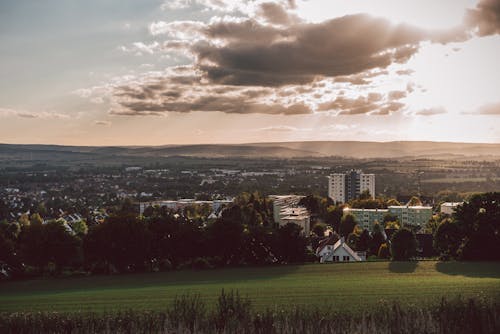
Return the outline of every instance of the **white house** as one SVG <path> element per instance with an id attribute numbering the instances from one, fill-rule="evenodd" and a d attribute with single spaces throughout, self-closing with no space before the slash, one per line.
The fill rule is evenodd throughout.
<path id="1" fill-rule="evenodd" d="M 365 260 L 361 257 L 346 244 L 344 239 L 342 236 L 334 245 L 328 244 L 323 245 L 323 247 L 318 248 L 316 255 L 319 257 L 320 263 L 331 262 L 357 262 Z"/>

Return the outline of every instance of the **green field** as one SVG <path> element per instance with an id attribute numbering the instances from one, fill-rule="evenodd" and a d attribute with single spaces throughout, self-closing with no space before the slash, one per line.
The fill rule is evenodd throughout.
<path id="1" fill-rule="evenodd" d="M 375 306 L 380 302 L 397 300 L 404 304 L 419 304 L 436 303 L 443 297 L 452 298 L 457 295 L 486 297 L 500 300 L 500 263 L 489 262 L 456 262 L 444 263 L 432 261 L 417 262 L 368 262 L 362 263 L 294 265 L 253 268 L 239 268 L 201 271 L 177 271 L 157 273 L 58 279 L 43 279 L 0 283 L 0 312 L 31 311 L 109 311 L 133 309 L 152 310 L 164 310 L 176 295 L 199 293 L 208 304 L 212 305 L 222 289 L 239 291 L 241 295 L 249 297 L 257 309 L 276 306 L 305 305 L 330 305 L 334 308 L 340 308 L 354 311 Z"/>

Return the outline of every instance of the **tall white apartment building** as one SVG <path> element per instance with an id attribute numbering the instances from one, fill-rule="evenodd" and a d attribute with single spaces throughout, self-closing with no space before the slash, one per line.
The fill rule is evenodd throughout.
<path id="1" fill-rule="evenodd" d="M 356 198 L 367 189 L 373 198 L 375 194 L 375 174 L 365 174 L 358 170 L 352 170 L 346 173 L 341 173 L 331 174 L 328 178 L 328 196 L 334 201 L 344 203 Z"/>
<path id="2" fill-rule="evenodd" d="M 346 193 L 345 174 L 338 173 L 332 174 L 328 177 L 328 196 L 335 202 L 342 202 L 342 203 L 346 202 Z"/>
<path id="3" fill-rule="evenodd" d="M 372 197 L 373 199 L 375 195 L 375 174 L 360 174 L 360 193 L 366 190 L 368 190 Z"/>

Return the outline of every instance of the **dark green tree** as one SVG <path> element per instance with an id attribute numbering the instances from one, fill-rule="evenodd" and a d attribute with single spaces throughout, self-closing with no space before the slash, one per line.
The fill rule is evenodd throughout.
<path id="1" fill-rule="evenodd" d="M 398 261 L 406 261 L 412 259 L 416 255 L 417 241 L 414 233 L 410 229 L 402 228 L 397 231 L 393 234 L 391 241 L 391 255 L 393 260 Z"/>
<path id="2" fill-rule="evenodd" d="M 281 261 L 286 263 L 301 262 L 306 259 L 307 249 L 306 250 L 307 243 L 306 239 L 303 235 L 300 226 L 290 223 L 281 227 L 275 232 L 274 239 L 272 243 L 272 248 L 273 252 Z"/>
<path id="3" fill-rule="evenodd" d="M 329 205 L 326 210 L 326 213 L 324 219 L 326 224 L 332 226 L 334 230 L 334 231 L 339 232 L 340 225 L 343 214 L 343 207 L 341 206 Z"/>
<path id="4" fill-rule="evenodd" d="M 23 227 L 22 231 L 19 236 L 19 242 L 22 257 L 26 263 L 35 266 L 40 270 L 50 262 L 55 264 L 58 271 L 64 266 L 77 265 L 81 260 L 80 256 L 81 240 L 77 237 L 72 235 L 65 226 L 56 221 L 52 221 L 45 224 L 34 224 Z"/>
<path id="5" fill-rule="evenodd" d="M 450 219 L 444 219 L 441 223 L 437 228 L 435 233 L 433 242 L 434 248 L 438 251 L 442 258 L 457 258 L 457 252 L 462 242 L 463 238 L 463 234 L 458 224 L 457 224 Z"/>
<path id="6" fill-rule="evenodd" d="M 463 241 L 458 252 L 460 258 L 468 260 L 500 260 L 500 192 L 491 192 L 472 196 L 471 198 L 462 205 L 457 207 L 455 214 L 453 216 L 460 229 L 464 236 Z"/>
<path id="7" fill-rule="evenodd" d="M 312 232 L 316 234 L 319 237 L 323 237 L 325 233 L 327 226 L 326 224 L 322 223 L 317 223 L 313 226 L 312 231 Z"/>
<path id="8" fill-rule="evenodd" d="M 357 223 L 354 216 L 351 214 L 347 214 L 342 217 L 340 224 L 339 231 L 340 236 L 346 237 L 351 233 L 353 232 L 355 227 Z"/>
<path id="9" fill-rule="evenodd" d="M 84 240 L 84 248 L 86 259 L 90 265 L 97 263 L 108 265 L 113 265 L 119 271 L 140 271 L 145 269 L 145 263 L 150 261 L 150 255 L 151 235 L 144 221 L 138 219 L 136 215 L 123 212 L 110 217 L 103 223 L 92 228 L 86 236 Z"/>
<path id="10" fill-rule="evenodd" d="M 369 253 L 376 256 L 378 255 L 379 249 L 382 244 L 386 242 L 384 234 L 380 224 L 376 223 L 375 223 L 373 227 L 373 229 L 370 243 L 369 248 Z"/>

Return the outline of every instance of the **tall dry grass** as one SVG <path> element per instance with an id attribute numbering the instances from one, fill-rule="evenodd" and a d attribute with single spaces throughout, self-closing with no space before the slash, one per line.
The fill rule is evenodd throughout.
<path id="1" fill-rule="evenodd" d="M 199 295 L 184 295 L 176 298 L 167 310 L 163 312 L 132 311 L 113 313 L 62 313 L 48 312 L 0 314 L 0 333 L 164 333 L 189 334 L 200 333 L 257 333 L 296 334 L 349 333 L 369 334 L 376 333 L 424 333 L 428 334 L 483 333 L 500 333 L 500 305 L 497 300 L 475 299 L 464 299 L 460 298 L 449 300 L 443 298 L 440 304 L 432 307 L 403 307 L 398 303 L 382 304 L 376 309 L 361 314 L 333 311 L 326 307 L 295 307 L 286 310 L 277 308 L 259 312 L 253 310 L 249 300 L 232 291 L 228 292 L 222 291 L 216 303 L 212 308 L 208 308 Z"/>

